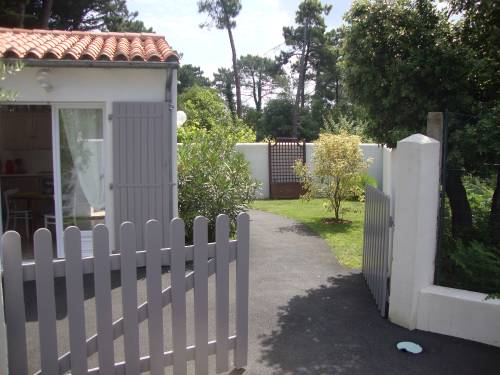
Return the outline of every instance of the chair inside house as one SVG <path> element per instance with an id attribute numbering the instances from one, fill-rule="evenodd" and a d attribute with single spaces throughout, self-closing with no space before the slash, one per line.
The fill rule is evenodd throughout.
<path id="1" fill-rule="evenodd" d="M 76 207 L 76 193 L 75 192 L 63 195 L 63 214 L 64 212 L 63 219 L 64 227 L 71 225 L 77 226 Z M 44 227 L 48 229 L 56 229 L 56 217 L 55 213 L 50 213 L 48 214 L 44 214 Z"/>
<path id="2" fill-rule="evenodd" d="M 18 194 L 19 189 L 11 189 L 5 191 L 4 194 L 6 213 L 6 229 L 18 230 L 18 221 L 24 222 L 24 229 L 26 238 L 30 239 L 30 222 L 32 222 L 32 211 L 25 207 L 24 208 L 18 207 L 18 203 L 13 197 L 17 192 Z"/>

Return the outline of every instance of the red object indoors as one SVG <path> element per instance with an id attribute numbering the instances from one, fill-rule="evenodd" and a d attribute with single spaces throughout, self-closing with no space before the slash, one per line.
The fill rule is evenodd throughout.
<path id="1" fill-rule="evenodd" d="M 5 173 L 8 174 L 14 174 L 15 170 L 15 165 L 13 160 L 6 160 L 5 165 Z"/>

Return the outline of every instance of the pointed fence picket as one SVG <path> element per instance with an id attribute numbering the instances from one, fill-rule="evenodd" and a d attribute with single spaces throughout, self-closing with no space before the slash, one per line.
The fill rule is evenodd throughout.
<path id="1" fill-rule="evenodd" d="M 93 257 L 82 258 L 80 230 L 73 226 L 64 231 L 65 259 L 53 259 L 51 231 L 40 229 L 34 235 L 35 262 L 22 265 L 21 239 L 18 233 L 13 231 L 6 232 L 2 237 L 4 303 L 7 337 L 9 374 L 28 374 L 29 359 L 27 350 L 24 281 L 35 281 L 37 296 L 38 322 L 40 342 L 40 374 L 136 374 L 149 371 L 153 375 L 164 373 L 164 367 L 173 366 L 174 374 L 187 374 L 187 361 L 194 361 L 196 375 L 208 375 L 208 357 L 216 355 L 216 373 L 229 370 L 229 351 L 234 350 L 234 367 L 239 368 L 246 366 L 248 349 L 249 219 L 247 214 L 243 213 L 237 217 L 237 240 L 229 240 L 229 218 L 219 214 L 216 223 L 216 243 L 208 243 L 208 219 L 198 216 L 194 223 L 194 245 L 186 246 L 184 240 L 184 222 L 176 217 L 170 224 L 171 248 L 160 248 L 163 228 L 157 220 L 151 220 L 146 223 L 144 233 L 144 250 L 136 250 L 136 229 L 133 223 L 123 223 L 120 228 L 120 253 L 110 254 L 108 229 L 102 224 L 93 229 Z M 57 276 L 66 278 L 67 305 L 70 351 L 58 357 L 54 280 Z M 96 334 L 87 338 L 85 333 L 86 321 L 84 306 L 84 274 L 94 274 Z M 110 273 L 115 270 L 121 270 L 121 280 L 123 317 L 112 322 L 111 278 Z M 208 341 L 208 277 L 215 275 L 216 291 L 216 341 Z M 234 335 L 229 336 L 229 264 L 236 260 L 236 327 Z M 187 346 L 187 314 L 186 293 L 194 287 L 194 323 L 195 345 Z M 167 351 L 163 334 L 163 307 L 172 306 L 172 349 Z M 138 306 L 137 297 L 137 267 L 146 267 L 147 301 Z M 148 319 L 149 355 L 139 357 L 139 324 Z M 124 361 L 115 363 L 114 339 L 124 336 Z M 170 266 L 171 286 L 162 289 L 162 266 Z M 98 352 L 98 367 L 88 369 L 88 357 Z M 186 273 L 185 261 L 193 261 L 193 271 Z"/>

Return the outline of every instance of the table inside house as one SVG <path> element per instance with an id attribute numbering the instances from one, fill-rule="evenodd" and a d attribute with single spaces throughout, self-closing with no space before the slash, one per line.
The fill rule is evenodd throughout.
<path id="1" fill-rule="evenodd" d="M 44 215 L 49 214 L 53 215 L 54 210 L 53 205 L 53 195 L 48 194 L 44 194 L 37 192 L 18 192 L 11 195 L 10 199 L 14 200 L 20 204 L 17 206 L 21 206 L 21 202 L 25 202 L 25 206 L 27 210 L 31 211 L 33 220 L 32 225 L 32 230 L 34 231 L 37 229 L 44 227 Z"/>

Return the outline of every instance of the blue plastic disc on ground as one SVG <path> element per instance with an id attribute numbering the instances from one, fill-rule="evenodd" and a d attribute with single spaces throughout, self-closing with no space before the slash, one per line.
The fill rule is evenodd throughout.
<path id="1" fill-rule="evenodd" d="M 401 342 L 397 343 L 397 349 L 401 351 L 406 352 L 413 354 L 417 354 L 422 353 L 423 349 L 420 345 L 416 344 L 417 343 L 402 341 L 404 342 Z"/>

